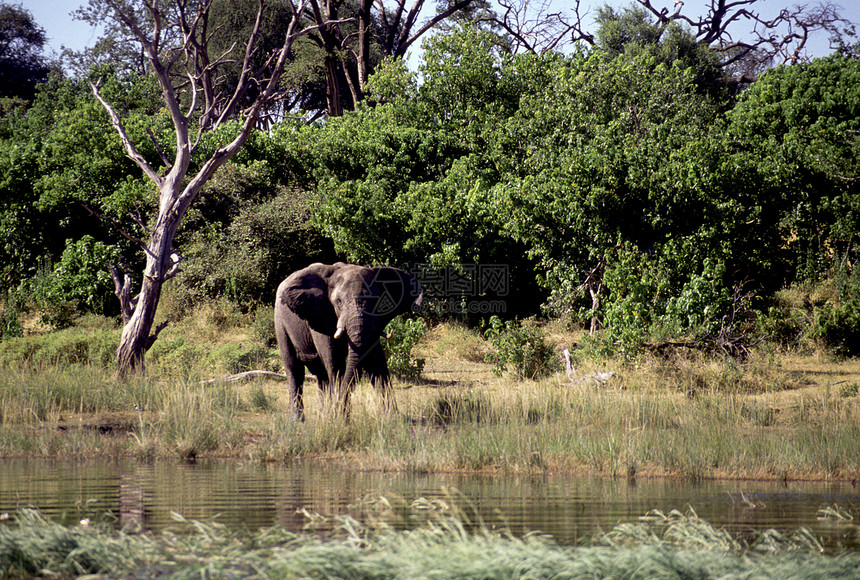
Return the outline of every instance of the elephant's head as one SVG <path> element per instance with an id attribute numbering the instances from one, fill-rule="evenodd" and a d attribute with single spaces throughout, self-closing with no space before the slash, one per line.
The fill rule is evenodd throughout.
<path id="1" fill-rule="evenodd" d="M 315 264 L 290 276 L 283 298 L 289 308 L 308 323 L 313 330 L 348 342 L 349 354 L 343 379 L 345 386 L 352 382 L 359 367 L 368 372 L 373 379 L 388 380 L 388 370 L 379 340 L 386 326 L 395 316 L 420 307 L 423 299 L 423 291 L 417 279 L 405 271 L 389 267 L 370 268 L 344 263 L 331 265 Z"/>

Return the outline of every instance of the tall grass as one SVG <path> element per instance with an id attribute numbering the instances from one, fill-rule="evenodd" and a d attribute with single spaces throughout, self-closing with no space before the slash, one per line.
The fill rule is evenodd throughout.
<path id="1" fill-rule="evenodd" d="M 65 352 L 56 345 L 79 344 L 81 334 L 73 331 L 65 338 L 24 339 L 24 346 L 4 342 L 0 357 L 0 455 L 128 455 L 142 457 L 249 457 L 261 461 L 279 461 L 299 457 L 334 459 L 367 469 L 594 473 L 630 477 L 669 475 L 695 480 L 714 477 L 823 478 L 855 478 L 860 471 L 860 402 L 855 389 L 843 388 L 860 382 L 860 362 L 803 361 L 811 373 L 795 371 L 799 363 L 762 351 L 743 363 L 694 354 L 639 359 L 631 364 L 589 358 L 588 351 L 574 351 L 577 377 L 559 373 L 538 381 L 522 380 L 511 374 L 496 377 L 482 358 L 489 346 L 479 334 L 459 326 L 442 325 L 427 333 L 418 353 L 429 361 L 421 379 L 396 382 L 397 412 L 386 412 L 371 385 L 360 383 L 353 397 L 351 419 L 347 422 L 324 411 L 312 377 L 304 387 L 308 421 L 299 425 L 287 421 L 289 397 L 283 382 L 257 380 L 248 384 L 223 383 L 203 384 L 198 380 L 245 363 L 251 355 L 267 358 L 262 346 L 246 346 L 240 316 L 222 316 L 216 329 L 199 314 L 168 330 L 151 353 L 149 377 L 118 383 L 110 367 L 77 359 L 84 347 L 71 349 L 68 359 L 2 358 L 13 352 Z M 592 372 L 610 369 L 617 373 L 608 383 L 592 380 Z"/>
<path id="2" fill-rule="evenodd" d="M 270 460 L 300 456 L 337 457 L 370 469 L 465 470 L 497 470 L 540 472 L 589 472 L 617 476 L 672 475 L 694 480 L 715 477 L 763 477 L 781 479 L 824 477 L 854 477 L 860 468 L 860 431 L 855 400 L 806 401 L 800 421 L 790 408 L 778 412 L 766 402 L 711 392 L 691 398 L 676 392 L 623 391 L 599 389 L 588 385 L 568 385 L 556 380 L 537 383 L 500 384 L 497 388 L 421 389 L 415 387 L 398 393 L 399 409 L 394 415 L 381 413 L 377 396 L 366 384 L 357 394 L 350 423 L 314 416 L 305 424 L 290 424 L 280 418 L 270 424 L 258 451 L 259 459 Z"/>
<path id="3" fill-rule="evenodd" d="M 68 528 L 47 520 L 32 510 L 21 510 L 0 524 L 0 576 L 11 578 L 42 576 L 170 577 L 341 578 L 357 579 L 470 578 L 702 578 L 750 577 L 761 578 L 860 578 L 860 553 L 824 555 L 818 541 L 805 529 L 787 535 L 771 530 L 758 532 L 751 541 L 741 540 L 697 517 L 694 512 L 648 513 L 636 523 L 622 524 L 578 547 L 565 547 L 539 534 L 520 538 L 478 526 L 476 532 L 463 518 L 447 516 L 435 518 L 417 529 L 398 531 L 377 521 L 372 527 L 346 516 L 333 516 L 338 526 L 330 535 L 293 534 L 277 527 L 250 532 L 230 530 L 220 524 L 189 521 L 177 515 L 175 529 L 158 534 L 141 533 L 132 526 L 117 530 L 108 525 L 95 525 L 88 519 Z M 426 503 L 417 508 L 435 507 Z"/>
<path id="4" fill-rule="evenodd" d="M 116 382 L 110 374 L 97 367 L 77 365 L 66 367 L 51 365 L 37 365 L 26 369 L 8 369 L 0 374 L 0 424 L 17 423 L 29 424 L 44 421 L 64 413 L 88 413 L 109 412 L 132 408 L 139 402 L 134 397 L 141 395 L 148 399 L 147 389 L 141 389 L 139 384 L 122 385 Z"/>
<path id="5" fill-rule="evenodd" d="M 194 382 L 163 382 L 141 378 L 118 383 L 111 373 L 102 368 L 84 365 L 75 365 L 64 369 L 49 366 L 0 374 L 0 454 L 19 455 L 95 456 L 100 455 L 175 455 L 189 460 L 235 442 L 242 430 L 233 423 L 234 416 L 247 405 L 232 388 L 223 384 L 209 386 Z"/>
<path id="6" fill-rule="evenodd" d="M 626 390 L 586 383 L 569 384 L 560 376 L 538 382 L 501 379 L 487 385 L 468 384 L 445 388 L 404 385 L 397 389 L 398 411 L 386 412 L 371 385 L 361 384 L 354 396 L 350 422 L 320 411 L 312 380 L 305 388 L 309 421 L 300 424 L 289 422 L 285 410 L 288 396 L 282 383 L 258 382 L 242 386 L 226 383 L 204 385 L 194 381 L 135 380 L 119 385 L 106 370 L 80 366 L 61 370 L 51 366 L 28 372 L 8 372 L 0 376 L 0 455 L 29 455 L 34 454 L 91 456 L 111 454 L 192 459 L 205 456 L 253 457 L 260 461 L 280 461 L 301 456 L 347 461 L 365 469 L 462 470 L 500 470 L 518 472 L 588 472 L 616 476 L 672 475 L 694 480 L 714 477 L 821 478 L 851 478 L 860 472 L 860 419 L 857 400 L 822 391 L 799 396 L 788 407 L 766 394 L 759 397 L 705 390 L 692 397 L 675 389 L 653 389 L 632 384 Z"/>

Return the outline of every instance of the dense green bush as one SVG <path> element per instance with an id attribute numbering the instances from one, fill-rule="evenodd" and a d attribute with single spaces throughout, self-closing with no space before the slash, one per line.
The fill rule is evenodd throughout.
<path id="1" fill-rule="evenodd" d="M 582 272 L 596 271 L 601 301 L 596 315 L 609 327 L 620 318 L 612 312 L 636 309 L 644 329 L 666 314 L 671 297 L 680 297 L 673 306 L 670 322 L 683 328 L 719 320 L 725 288 L 732 289 L 737 277 L 753 272 L 767 276 L 761 256 L 781 244 L 774 235 L 767 242 L 767 224 L 748 222 L 749 209 L 762 201 L 754 196 L 756 181 L 747 183 L 745 196 L 726 195 L 738 168 L 722 163 L 727 150 L 720 138 L 720 118 L 726 102 L 681 61 L 668 62 L 645 51 L 614 56 L 599 52 L 561 56 L 507 55 L 486 32 L 465 28 L 429 42 L 420 70 L 424 82 L 419 88 L 409 76 L 392 75 L 413 98 L 365 108 L 312 131 L 275 136 L 304 142 L 316 167 L 319 203 L 315 217 L 341 250 L 357 259 L 441 264 L 480 263 L 506 264 L 510 272 L 509 317 L 525 309 L 532 315 L 546 295 L 533 289 L 537 280 L 551 293 L 555 313 L 577 314 L 586 306 Z M 624 285 L 648 271 L 652 284 Z M 601 263 L 620 272 L 601 281 Z M 707 322 L 693 311 L 703 306 L 710 310 Z M 706 295 L 699 294 L 704 280 L 716 287 Z M 718 277 L 710 264 L 726 264 Z"/>
<path id="2" fill-rule="evenodd" d="M 270 173 L 263 164 L 239 169 L 229 166 L 229 176 L 220 178 L 208 186 L 205 196 L 214 200 L 203 205 L 194 221 L 199 226 L 184 233 L 181 251 L 185 256 L 185 265 L 179 278 L 177 292 L 188 296 L 186 302 L 195 303 L 207 298 L 225 297 L 247 311 L 260 305 L 272 303 L 277 286 L 290 273 L 315 261 L 332 262 L 335 258 L 330 243 L 309 223 L 310 213 L 305 192 L 279 185 L 269 186 L 263 192 L 261 183 Z"/>
<path id="3" fill-rule="evenodd" d="M 567 57 L 553 54 L 511 56 L 498 46 L 491 34 L 466 27 L 431 40 L 419 69 L 423 82 L 394 62 L 379 70 L 381 101 L 312 129 L 276 131 L 275 141 L 286 150 L 301 150 L 310 161 L 317 191 L 314 219 L 344 253 L 356 260 L 430 264 L 501 263 L 510 267 L 512 316 L 520 306 L 535 312 L 534 300 L 547 298 L 540 292 L 518 292 L 537 280 L 551 293 L 548 311 L 585 321 L 594 316 L 611 334 L 609 341 L 635 347 L 649 334 L 702 336 L 727 329 L 737 293 L 766 297 L 797 277 L 806 255 L 815 257 L 817 277 L 831 272 L 830 247 L 840 256 L 857 224 L 856 156 L 852 156 L 858 103 L 857 63 L 835 56 L 810 66 L 771 70 L 733 105 L 734 95 L 716 86 L 714 64 L 680 28 L 663 37 L 656 49 L 630 42 L 614 51 L 580 52 Z M 832 155 L 829 161 L 809 145 L 813 140 Z M 806 121 L 821 129 L 812 136 Z"/>
<path id="4" fill-rule="evenodd" d="M 502 321 L 498 316 L 492 316 L 489 322 L 489 328 L 485 331 L 485 335 L 492 345 L 495 352 L 486 354 L 485 361 L 494 364 L 494 372 L 500 375 L 510 366 L 519 377 L 534 380 L 550 374 L 559 369 L 560 363 L 553 348 L 546 340 L 542 331 L 536 326 L 515 321 Z"/>
<path id="5" fill-rule="evenodd" d="M 163 337 L 156 341 L 147 353 L 147 371 L 163 375 L 186 377 L 193 376 L 198 376 L 202 373 L 209 371 L 209 360 L 206 350 L 202 344 L 193 343 L 182 336 L 173 336 L 169 337 Z"/>
<path id="6" fill-rule="evenodd" d="M 860 188 L 856 185 L 860 171 L 860 158 L 857 154 L 857 137 L 860 125 L 860 60 L 833 55 L 796 66 L 781 66 L 768 71 L 742 95 L 738 104 L 729 111 L 725 137 L 732 142 L 732 163 L 748 167 L 758 186 L 757 205 L 745 200 L 745 205 L 756 211 L 745 219 L 758 227 L 770 222 L 775 223 L 778 230 L 766 230 L 783 245 L 772 266 L 782 268 L 787 279 L 812 282 L 834 274 L 846 253 L 856 242 L 856 235 L 860 228 Z M 777 286 L 784 280 L 774 279 Z"/>
<path id="7" fill-rule="evenodd" d="M 131 274 L 142 264 L 139 246 L 124 237 L 119 230 L 136 235 L 141 231 L 132 214 L 141 215 L 152 201 L 152 193 L 134 162 L 128 158 L 104 108 L 94 97 L 87 78 L 69 79 L 56 71 L 46 83 L 40 86 L 36 98 L 30 107 L 0 117 L 0 266 L 0 288 L 13 288 L 35 276 L 44 265 L 58 263 L 69 239 L 75 242 L 89 236 L 120 253 Z M 153 77 L 130 75 L 119 78 L 109 66 L 92 70 L 92 80 L 99 80 L 101 93 L 116 107 L 128 114 L 125 126 L 133 140 L 141 144 L 141 152 L 158 168 L 158 155 L 147 132 L 162 136 L 170 123 L 159 111 L 158 89 Z M 89 210 L 112 220 L 96 218 Z"/>
<path id="8" fill-rule="evenodd" d="M 828 305 L 816 311 L 815 328 L 815 334 L 836 356 L 846 356 L 851 357 L 860 355 L 860 298 L 856 297 L 837 306 Z"/>
<path id="9" fill-rule="evenodd" d="M 59 261 L 50 272 L 46 272 L 35 278 L 32 285 L 32 295 L 43 314 L 43 321 L 59 328 L 69 326 L 74 316 L 84 313 L 92 313 L 102 315 L 113 315 L 119 312 L 119 303 L 114 293 L 114 283 L 109 270 L 109 266 L 117 263 L 119 252 L 117 248 L 95 240 L 92 236 L 85 235 L 77 241 L 67 240 L 67 245 Z"/>
<path id="10" fill-rule="evenodd" d="M 277 357 L 273 357 L 270 349 L 256 345 L 252 345 L 228 343 L 213 349 L 209 356 L 217 366 L 225 368 L 227 372 L 232 374 L 255 370 L 273 370 L 280 367 L 280 362 Z"/>
<path id="11" fill-rule="evenodd" d="M 20 300 L 15 292 L 9 291 L 5 300 L 2 306 L 2 313 L 0 313 L 0 341 L 14 337 L 19 337 L 23 335 L 23 330 L 20 319 Z"/>
<path id="12" fill-rule="evenodd" d="M 277 341 L 274 323 L 274 308 L 272 304 L 261 305 L 255 310 L 252 325 L 252 337 L 259 343 L 269 348 L 273 348 L 277 346 Z"/>
<path id="13" fill-rule="evenodd" d="M 389 323 L 381 340 L 385 353 L 390 374 L 406 379 L 417 379 L 424 369 L 425 359 L 412 357 L 412 350 L 426 333 L 426 324 L 424 320 L 419 318 L 406 318 L 399 316 Z"/>

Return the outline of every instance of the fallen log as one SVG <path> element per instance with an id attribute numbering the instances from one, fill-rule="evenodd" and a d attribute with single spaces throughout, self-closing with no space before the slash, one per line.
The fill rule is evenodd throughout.
<path id="1" fill-rule="evenodd" d="M 236 382 L 258 377 L 265 377 L 277 380 L 287 380 L 288 378 L 286 374 L 263 370 L 252 370 L 226 376 L 201 381 L 201 384 L 210 384 L 222 382 Z"/>

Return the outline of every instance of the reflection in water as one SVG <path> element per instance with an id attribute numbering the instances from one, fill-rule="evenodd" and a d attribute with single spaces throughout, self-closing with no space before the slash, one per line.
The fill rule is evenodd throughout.
<path id="1" fill-rule="evenodd" d="M 714 524 L 741 533 L 772 528 L 788 532 L 805 525 L 832 547 L 844 546 L 860 550 L 857 525 L 839 526 L 817 519 L 818 509 L 835 505 L 860 517 L 860 490 L 849 483 L 704 482 L 696 483 L 655 480 L 629 481 L 593 478 L 522 476 L 480 476 L 456 474 L 374 473 L 342 471 L 335 465 L 265 465 L 222 462 L 193 465 L 159 462 L 148 464 L 133 462 L 54 462 L 42 460 L 7 460 L 0 462 L 0 514 L 21 507 L 34 507 L 67 525 L 83 517 L 109 512 L 123 523 L 133 519 L 149 529 L 160 529 L 172 525 L 171 511 L 190 519 L 213 519 L 233 527 L 256 528 L 278 524 L 292 530 L 301 530 L 309 521 L 299 510 L 326 515 L 356 513 L 355 504 L 364 498 L 384 496 L 397 505 L 407 505 L 419 498 L 453 500 L 474 523 L 480 521 L 492 528 L 506 527 L 517 536 L 534 530 L 550 534 L 559 542 L 571 544 L 622 522 L 632 522 L 654 508 L 666 512 L 691 506 L 699 516 Z M 406 525 L 410 521 L 406 512 L 396 522 Z"/>

